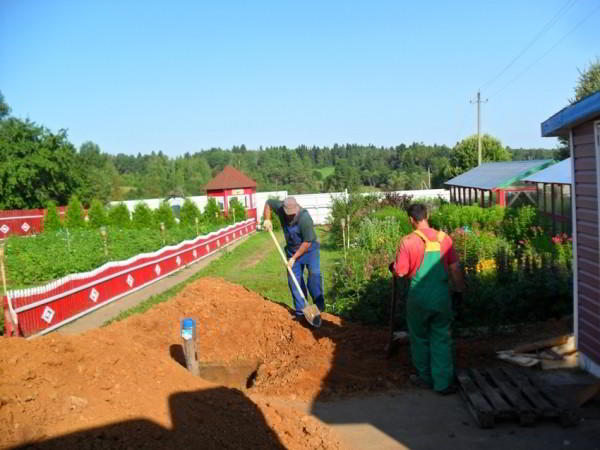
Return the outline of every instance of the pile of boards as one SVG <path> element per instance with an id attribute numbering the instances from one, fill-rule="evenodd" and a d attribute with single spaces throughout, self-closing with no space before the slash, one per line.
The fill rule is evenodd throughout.
<path id="1" fill-rule="evenodd" d="M 534 367 L 539 366 L 542 370 L 573 368 L 579 366 L 579 356 L 575 344 L 575 340 L 573 335 L 564 335 L 531 343 L 518 345 L 512 349 L 497 352 L 497 356 L 501 359 L 523 367 Z"/>

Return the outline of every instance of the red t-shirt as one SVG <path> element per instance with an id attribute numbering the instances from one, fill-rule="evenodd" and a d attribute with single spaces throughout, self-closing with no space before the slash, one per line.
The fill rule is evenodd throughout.
<path id="1" fill-rule="evenodd" d="M 405 276 L 407 273 L 409 278 L 414 277 L 424 258 L 425 248 L 425 244 L 421 238 L 415 234 L 411 233 L 403 238 L 397 249 L 395 264 L 395 272 L 397 276 Z M 440 244 L 441 257 L 447 272 L 449 265 L 458 262 L 458 256 L 454 248 L 450 237 L 447 234 Z M 431 241 L 437 241 L 438 230 L 430 228 L 422 228 L 418 229 Z"/>

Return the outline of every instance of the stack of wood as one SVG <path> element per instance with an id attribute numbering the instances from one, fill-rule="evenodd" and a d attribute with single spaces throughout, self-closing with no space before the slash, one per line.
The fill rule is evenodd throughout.
<path id="1" fill-rule="evenodd" d="M 575 346 L 575 340 L 573 335 L 564 335 L 531 343 L 519 345 L 510 350 L 498 351 L 497 354 L 498 358 L 524 367 L 529 367 L 540 366 L 543 370 L 573 368 L 578 367 L 579 363 L 579 355 Z"/>

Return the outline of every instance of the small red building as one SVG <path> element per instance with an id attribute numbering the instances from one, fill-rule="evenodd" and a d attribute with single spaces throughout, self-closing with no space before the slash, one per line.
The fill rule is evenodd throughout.
<path id="1" fill-rule="evenodd" d="M 207 197 L 214 197 L 222 211 L 226 214 L 228 213 L 229 205 L 232 199 L 237 198 L 247 211 L 248 218 L 256 218 L 256 191 L 257 183 L 240 171 L 231 166 L 226 166 L 223 171 L 216 175 L 205 187 L 207 193 Z"/>

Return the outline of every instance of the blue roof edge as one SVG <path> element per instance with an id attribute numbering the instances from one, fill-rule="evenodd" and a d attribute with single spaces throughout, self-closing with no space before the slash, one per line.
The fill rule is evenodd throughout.
<path id="1" fill-rule="evenodd" d="M 600 91 L 584 98 L 564 108 L 549 118 L 545 121 L 541 123 L 541 133 L 542 137 L 562 136 L 568 134 L 569 129 L 597 115 L 600 115 Z"/>

